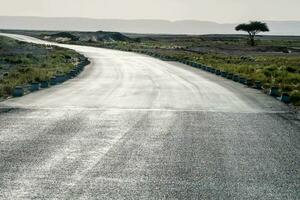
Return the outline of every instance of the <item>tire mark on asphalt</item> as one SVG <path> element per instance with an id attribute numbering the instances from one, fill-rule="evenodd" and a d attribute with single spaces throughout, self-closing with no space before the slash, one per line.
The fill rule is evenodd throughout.
<path id="1" fill-rule="evenodd" d="M 23 184 L 27 183 L 19 180 L 24 175 L 35 173 L 30 171 L 42 162 L 48 159 L 52 154 L 54 152 L 62 146 L 71 138 L 75 136 L 80 130 L 84 123 L 84 118 L 79 113 L 73 114 L 66 113 L 61 118 L 55 119 L 54 122 L 44 122 L 41 118 L 39 122 L 36 118 L 24 120 L 32 127 L 25 130 L 20 130 L 15 135 L 25 134 L 27 138 L 8 141 L 7 140 L 1 141 L 3 150 L 1 152 L 0 156 L 1 164 L 0 168 L 1 172 L 0 185 L 1 191 L 0 195 L 10 190 L 19 189 L 23 190 Z M 29 111 L 24 115 L 35 115 Z M 11 195 L 18 195 L 18 192 L 17 192 Z M 36 122 L 32 123 L 32 120 L 37 120 Z M 4 148 L 6 146 L 10 148 Z"/>

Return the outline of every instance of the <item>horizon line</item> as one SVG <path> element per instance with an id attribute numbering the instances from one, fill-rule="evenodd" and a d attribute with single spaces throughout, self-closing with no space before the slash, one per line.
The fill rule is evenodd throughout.
<path id="1" fill-rule="evenodd" d="M 101 18 L 85 17 L 67 16 L 69 17 L 55 16 L 56 17 L 50 16 L 25 16 L 19 15 L 21 16 L 15 15 L 0 15 L 0 17 L 15 17 L 34 18 L 49 18 L 56 19 L 54 18 L 75 19 L 81 19 L 100 20 L 111 20 L 130 21 L 165 21 L 173 23 L 175 22 L 188 21 L 204 22 L 220 24 L 236 24 L 246 22 L 246 20 L 245 21 L 235 22 L 223 22 L 225 23 L 219 22 L 206 20 L 192 19 L 180 19 L 176 20 L 162 19 L 153 19 L 147 18 L 149 19 L 143 18 L 130 19 L 112 18 Z M 279 20 L 271 19 L 273 20 L 268 19 L 268 20 L 263 19 L 261 20 L 248 20 L 247 22 L 254 21 L 273 22 L 300 22 L 300 18 L 299 20 Z"/>

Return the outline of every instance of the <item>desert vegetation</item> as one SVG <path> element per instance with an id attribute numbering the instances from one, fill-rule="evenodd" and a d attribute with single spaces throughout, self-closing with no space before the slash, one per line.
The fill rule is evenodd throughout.
<path id="1" fill-rule="evenodd" d="M 6 37 L 0 36 L 0 97 L 1 98 L 11 95 L 12 91 L 14 87 L 20 85 L 24 85 L 35 82 L 45 81 L 49 80 L 52 76 L 57 75 L 64 74 L 68 72 L 74 68 L 76 64 L 82 56 L 74 51 L 58 47 L 33 44 L 31 44 L 19 41 Z"/>

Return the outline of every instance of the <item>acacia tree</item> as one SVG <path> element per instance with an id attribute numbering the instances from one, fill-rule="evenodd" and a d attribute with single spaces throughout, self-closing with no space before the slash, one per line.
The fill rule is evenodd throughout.
<path id="1" fill-rule="evenodd" d="M 257 21 L 253 21 L 247 24 L 240 24 L 237 26 L 235 28 L 236 31 L 244 31 L 248 33 L 249 34 L 249 38 L 251 46 L 255 46 L 255 38 L 258 33 L 262 32 L 266 32 L 270 31 L 266 23 L 261 22 Z"/>

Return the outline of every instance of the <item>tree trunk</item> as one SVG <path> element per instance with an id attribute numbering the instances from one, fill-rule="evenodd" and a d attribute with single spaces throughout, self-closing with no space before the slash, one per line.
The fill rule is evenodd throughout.
<path id="1" fill-rule="evenodd" d="M 255 34 L 251 32 L 248 32 L 249 36 L 249 40 L 250 44 L 252 47 L 255 46 Z"/>
<path id="2" fill-rule="evenodd" d="M 250 43 L 252 47 L 255 46 L 255 42 L 254 37 L 250 37 Z"/>
<path id="3" fill-rule="evenodd" d="M 252 47 L 255 46 L 255 34 L 251 34 L 253 33 L 249 34 L 250 38 L 250 43 Z"/>

